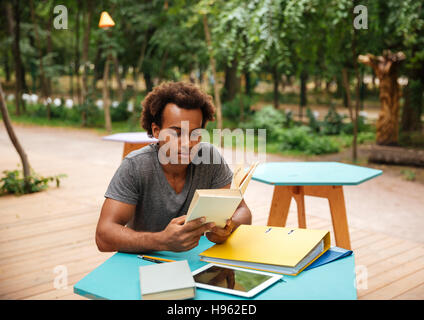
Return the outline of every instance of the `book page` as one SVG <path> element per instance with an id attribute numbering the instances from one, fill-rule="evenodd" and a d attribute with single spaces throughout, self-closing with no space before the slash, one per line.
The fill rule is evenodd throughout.
<path id="1" fill-rule="evenodd" d="M 230 189 L 238 189 L 242 180 L 244 176 L 244 167 L 243 163 L 239 163 L 241 164 L 237 164 L 235 169 L 234 170 L 233 177 Z"/>

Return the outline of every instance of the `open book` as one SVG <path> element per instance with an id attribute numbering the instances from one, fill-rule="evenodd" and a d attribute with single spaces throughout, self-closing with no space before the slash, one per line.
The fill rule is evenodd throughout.
<path id="1" fill-rule="evenodd" d="M 200 189 L 196 190 L 188 210 L 185 223 L 201 217 L 206 217 L 206 223 L 213 222 L 219 227 L 225 227 L 227 220 L 231 218 L 243 198 L 244 193 L 252 177 L 253 173 L 259 162 L 255 162 L 246 171 L 242 164 L 237 165 L 234 171 L 233 177 L 230 189 Z"/>

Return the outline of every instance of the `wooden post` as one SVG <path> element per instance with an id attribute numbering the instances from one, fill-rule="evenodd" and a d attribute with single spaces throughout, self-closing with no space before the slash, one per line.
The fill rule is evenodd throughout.
<path id="1" fill-rule="evenodd" d="M 288 186 L 275 186 L 274 189 L 272 201 L 269 215 L 267 225 L 272 226 L 279 226 L 284 227 L 286 223 L 287 218 L 292 197 L 290 189 Z"/>
<path id="2" fill-rule="evenodd" d="M 292 196 L 295 200 L 297 205 L 298 222 L 299 228 L 306 228 L 306 214 L 304 196 L 313 196 L 328 199 L 330 208 L 334 234 L 337 246 L 350 250 L 351 248 L 347 217 L 346 212 L 344 195 L 342 186 L 275 186 L 269 215 L 267 225 L 271 226 L 284 227 L 286 223 Z"/>

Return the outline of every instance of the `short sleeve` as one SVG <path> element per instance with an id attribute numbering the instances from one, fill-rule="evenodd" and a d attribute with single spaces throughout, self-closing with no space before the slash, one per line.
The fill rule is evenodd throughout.
<path id="1" fill-rule="evenodd" d="M 136 173 L 132 162 L 129 158 L 125 158 L 121 163 L 119 167 L 112 178 L 106 192 L 104 196 L 115 200 L 134 205 L 138 203 L 140 192 L 138 184 L 136 182 Z"/>
<path id="2" fill-rule="evenodd" d="M 215 189 L 222 188 L 227 185 L 231 183 L 233 174 L 227 163 L 224 158 L 221 154 L 216 147 L 211 144 L 211 153 L 212 153 L 211 157 L 213 170 L 212 171 L 212 179 L 210 188 Z"/>

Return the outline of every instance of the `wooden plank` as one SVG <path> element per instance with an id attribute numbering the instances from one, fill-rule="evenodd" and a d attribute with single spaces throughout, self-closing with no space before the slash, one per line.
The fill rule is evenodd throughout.
<path id="1" fill-rule="evenodd" d="M 44 292 L 55 290 L 53 286 L 55 274 L 50 269 L 45 273 L 40 273 L 38 277 L 31 280 L 33 281 L 16 281 L 15 286 L 7 291 L 0 290 L 0 299 L 22 299 Z M 96 257 L 68 264 L 68 284 L 75 282 L 86 274 L 105 261 L 105 257 Z"/>
<path id="2" fill-rule="evenodd" d="M 397 296 L 393 297 L 393 299 L 398 300 L 423 300 L 424 298 L 424 283 L 423 283 Z"/>
<path id="3" fill-rule="evenodd" d="M 382 299 L 387 300 L 392 299 L 403 294 L 407 292 L 412 288 L 414 288 L 418 285 L 424 284 L 424 269 L 422 269 L 405 276 L 405 277 L 391 283 L 384 287 L 374 291 L 368 294 L 361 296 L 361 299 L 366 300 L 371 300 Z"/>
<path id="4" fill-rule="evenodd" d="M 371 265 L 367 265 L 368 269 L 368 274 L 369 278 L 378 276 L 393 269 L 397 268 L 401 268 L 404 264 L 415 260 L 420 258 L 424 256 L 424 248 L 420 246 L 414 248 L 402 251 L 387 258 L 383 259 L 376 263 Z"/>
<path id="5" fill-rule="evenodd" d="M 80 239 L 71 243 L 65 243 L 57 245 L 52 249 L 50 247 L 32 251 L 25 254 L 20 254 L 17 251 L 16 255 L 10 256 L 6 259 L 0 259 L 0 272 L 5 267 L 9 265 L 16 265 L 23 264 L 39 259 L 49 259 L 50 257 L 75 248 L 82 248 L 85 246 L 94 247 L 94 238 L 90 235 L 86 235 L 86 239 Z"/>
<path id="6" fill-rule="evenodd" d="M 95 226 L 98 220 L 99 214 L 85 213 L 83 214 L 75 215 L 42 221 L 34 223 L 30 227 L 26 225 L 22 226 L 18 226 L 8 225 L 10 227 L 0 232 L 0 245 L 7 245 L 7 243 L 18 240 L 27 240 L 35 237 L 53 233 L 54 232 L 59 232 L 80 227 L 80 226 L 93 225 Z"/>
<path id="7" fill-rule="evenodd" d="M 38 212 L 37 210 L 33 210 L 30 216 L 24 215 L 16 219 L 16 214 L 12 214 L 15 218 L 13 221 L 9 221 L 0 223 L 0 231 L 8 229 L 12 227 L 16 227 L 33 226 L 33 224 L 38 223 L 74 216 L 81 215 L 100 214 L 99 206 L 85 206 L 78 207 L 68 207 L 67 209 L 59 210 L 52 212 Z"/>
<path id="8" fill-rule="evenodd" d="M 77 247 L 71 250 L 66 250 L 58 252 L 53 252 L 49 255 L 36 257 L 24 263 L 20 261 L 18 263 L 8 264 L 1 267 L 0 277 L 0 281 L 6 281 L 12 278 L 21 276 L 23 273 L 30 274 L 41 270 L 50 268 L 51 270 L 58 265 L 65 265 L 71 261 L 82 260 L 87 257 L 98 256 L 104 255 L 104 253 L 99 252 L 94 245 L 85 243 L 83 247 Z"/>
<path id="9" fill-rule="evenodd" d="M 424 256 L 404 264 L 400 268 L 396 268 L 373 277 L 368 280 L 368 289 L 363 293 L 358 289 L 358 295 L 363 299 L 391 299 L 415 287 L 419 284 L 424 283 Z"/>
<path id="10" fill-rule="evenodd" d="M 375 242 L 382 239 L 386 239 L 390 238 L 386 235 L 379 233 L 370 233 L 370 235 L 357 241 L 354 243 L 352 243 L 352 247 L 356 250 L 355 252 L 362 247 L 370 246 Z"/>
<path id="11" fill-rule="evenodd" d="M 363 258 L 360 253 L 357 255 L 357 259 L 358 263 L 365 264 L 363 265 L 371 266 L 374 264 L 396 256 L 397 255 L 401 254 L 403 252 L 410 250 L 414 248 L 419 245 L 416 244 L 413 248 L 408 242 L 400 242 L 400 243 L 390 248 L 390 249 L 369 255 Z M 365 248 L 361 250 L 366 250 L 369 248 Z"/>
<path id="12" fill-rule="evenodd" d="M 87 239 L 87 236 L 91 236 L 94 240 L 95 227 L 91 226 L 85 226 L 63 231 L 39 236 L 35 237 L 29 241 L 27 239 L 17 240 L 11 243 L 3 244 L 1 247 L 0 256 L 0 260 L 8 258 L 17 254 L 25 254 L 32 251 L 41 249 L 52 248 L 65 244 L 69 244 L 77 242 L 83 240 Z"/>
<path id="13" fill-rule="evenodd" d="M 370 235 L 370 231 L 368 230 L 352 228 L 350 228 L 350 232 L 351 236 L 352 246 L 354 249 L 353 241 L 355 241 L 357 242 L 362 239 L 369 236 Z"/>

